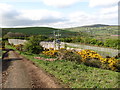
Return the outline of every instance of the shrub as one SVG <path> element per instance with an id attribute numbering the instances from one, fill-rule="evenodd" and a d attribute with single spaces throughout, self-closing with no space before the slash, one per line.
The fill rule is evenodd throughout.
<path id="1" fill-rule="evenodd" d="M 90 39 L 90 44 L 91 44 L 95 45 L 98 41 L 95 39 Z"/>
<path id="2" fill-rule="evenodd" d="M 103 46 L 105 44 L 101 41 L 97 41 L 96 45 L 101 46 Z"/>
<path id="3" fill-rule="evenodd" d="M 115 71 L 120 71 L 120 60 L 118 60 L 113 57 L 109 58 L 102 58 L 100 59 L 101 63 L 102 63 L 101 68 L 105 69 L 109 69 Z"/>
<path id="4" fill-rule="evenodd" d="M 2 48 L 5 48 L 5 41 L 2 41 Z"/>
<path id="5" fill-rule="evenodd" d="M 94 59 L 98 59 L 98 60 L 103 57 L 101 56 L 97 53 L 93 51 L 86 49 L 87 50 L 83 50 L 79 52 L 76 52 L 81 55 L 83 63 L 84 62 L 87 60 Z"/>
<path id="6" fill-rule="evenodd" d="M 18 50 L 22 51 L 23 49 L 23 45 L 21 44 L 13 46 Z"/>
<path id="7" fill-rule="evenodd" d="M 30 37 L 30 39 L 26 44 L 25 42 L 24 49 L 24 50 L 30 53 L 38 54 L 43 51 L 43 47 L 41 45 L 40 47 L 40 43 L 39 45 L 40 41 L 38 37 L 34 36 Z"/>
<path id="8" fill-rule="evenodd" d="M 57 55 L 58 51 L 56 50 L 51 50 L 47 51 L 43 51 L 42 53 L 49 56 L 54 57 Z"/>
<path id="9" fill-rule="evenodd" d="M 99 67 L 103 69 L 106 69 L 116 71 L 120 71 L 120 60 L 115 59 L 119 57 L 119 55 L 115 57 L 109 57 L 107 56 L 106 58 L 102 58 L 102 56 L 101 56 L 97 53 L 93 51 L 89 50 L 83 50 L 80 52 L 76 52 L 81 55 L 82 59 L 82 62 L 86 65 L 90 66 Z"/>
<path id="10" fill-rule="evenodd" d="M 81 56 L 75 52 L 71 51 L 64 50 L 60 50 L 57 55 L 58 59 L 62 60 L 62 59 L 70 61 L 73 61 L 81 63 Z"/>
<path id="11" fill-rule="evenodd" d="M 120 72 L 120 60 L 117 60 L 115 65 L 114 66 L 118 69 L 116 71 Z"/>
<path id="12" fill-rule="evenodd" d="M 87 60 L 83 63 L 88 66 L 100 68 L 101 67 L 101 63 L 100 60 L 94 59 L 89 59 L 91 60 Z"/>
<path id="13" fill-rule="evenodd" d="M 120 53 L 117 53 L 119 54 L 114 57 L 117 59 L 119 59 L 120 57 Z"/>

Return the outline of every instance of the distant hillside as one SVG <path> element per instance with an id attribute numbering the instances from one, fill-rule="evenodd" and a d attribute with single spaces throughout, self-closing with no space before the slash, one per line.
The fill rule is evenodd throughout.
<path id="1" fill-rule="evenodd" d="M 61 32 L 62 36 L 64 36 L 68 35 L 66 36 L 75 35 L 77 34 L 77 32 L 73 32 L 65 30 L 55 29 L 56 28 L 42 27 L 27 27 L 25 28 L 4 28 L 2 29 L 3 33 L 2 31 L 3 35 L 7 33 L 8 32 L 12 32 L 17 33 L 15 32 L 23 33 L 29 35 L 38 35 L 38 34 L 42 35 L 46 35 L 53 36 L 53 31 L 57 31 L 60 30 L 60 34 Z"/>
<path id="2" fill-rule="evenodd" d="M 92 25 L 79 27 L 69 28 L 59 29 L 47 27 L 34 27 L 18 28 L 3 28 L 2 31 L 2 35 L 6 34 L 8 32 L 18 32 L 23 33 L 29 35 L 39 35 L 37 34 L 44 35 L 53 36 L 53 31 L 61 30 L 60 31 L 60 35 L 61 33 L 62 37 L 66 37 L 71 36 L 69 37 L 74 36 L 81 36 L 81 35 L 83 36 L 92 35 L 105 36 L 118 35 L 118 26 L 112 25 L 96 24 Z"/>
<path id="3" fill-rule="evenodd" d="M 63 29 L 65 30 L 73 32 L 84 32 L 95 35 L 100 35 L 104 36 L 109 35 L 118 35 L 118 26 L 112 25 L 107 25 L 99 24 L 95 24 L 97 25 L 92 25 L 79 27 L 69 28 Z"/>
<path id="4" fill-rule="evenodd" d="M 103 27 L 108 26 L 110 25 L 100 24 L 93 24 L 95 25 L 91 25 L 81 26 L 84 27 Z"/>

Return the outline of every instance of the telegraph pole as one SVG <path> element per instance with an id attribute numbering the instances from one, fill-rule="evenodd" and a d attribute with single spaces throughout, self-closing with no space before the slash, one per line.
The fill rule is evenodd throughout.
<path id="1" fill-rule="evenodd" d="M 61 35 L 59 31 L 58 29 L 57 33 L 54 31 L 53 30 L 54 36 L 54 45 L 56 50 L 56 43 L 58 46 L 58 51 L 60 48 L 60 40 L 59 39 Z"/>
<path id="2" fill-rule="evenodd" d="M 53 31 L 54 39 L 54 47 L 56 51 L 56 35 L 55 31 Z"/>

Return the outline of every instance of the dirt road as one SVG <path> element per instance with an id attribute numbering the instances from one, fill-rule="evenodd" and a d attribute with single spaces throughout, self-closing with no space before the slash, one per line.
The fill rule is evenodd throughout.
<path id="1" fill-rule="evenodd" d="M 9 54 L 8 57 L 3 59 L 3 88 L 60 88 L 62 87 L 57 81 L 54 77 L 52 77 L 49 75 L 44 71 L 40 68 L 36 67 L 33 62 L 30 61 L 21 56 L 17 53 L 15 51 L 11 51 L 11 50 L 7 53 Z"/>

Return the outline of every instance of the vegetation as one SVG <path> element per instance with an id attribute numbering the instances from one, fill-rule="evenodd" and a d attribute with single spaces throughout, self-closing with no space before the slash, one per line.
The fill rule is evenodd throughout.
<path id="1" fill-rule="evenodd" d="M 120 71 L 120 60 L 118 58 L 114 57 L 109 57 L 103 58 L 102 56 L 95 52 L 90 50 L 83 50 L 80 52 L 77 53 L 80 54 L 82 58 L 82 62 L 83 62 L 88 65 L 91 66 L 97 66 L 97 67 L 106 69 L 116 71 Z"/>
<path id="2" fill-rule="evenodd" d="M 8 28 L 7 30 L 5 27 L 3 31 L 4 39 L 13 38 L 19 38 L 28 39 L 28 41 L 24 46 L 22 45 L 13 45 L 14 47 L 7 45 L 8 48 L 16 49 L 17 51 L 18 52 L 34 62 L 37 65 L 43 68 L 44 70 L 53 75 L 60 80 L 61 83 L 65 85 L 65 88 L 67 84 L 69 88 L 118 88 L 120 84 L 119 78 L 120 72 L 119 74 L 120 68 L 120 55 L 118 55 L 114 57 L 108 57 L 104 58 L 100 55 L 94 51 L 88 50 L 83 50 L 78 52 L 72 51 L 68 51 L 64 49 L 60 50 L 54 50 L 52 49 L 48 51 L 43 51 L 43 48 L 39 45 L 40 41 L 53 41 L 54 37 L 53 36 L 53 31 L 57 31 L 58 29 L 43 27 L 31 27 L 27 28 Z M 68 42 L 76 43 L 77 42 L 83 44 L 87 44 L 99 46 L 112 47 L 118 49 L 119 49 L 120 40 L 113 38 L 115 39 L 108 38 L 105 36 L 109 36 L 114 34 L 118 34 L 117 31 L 117 26 L 106 26 L 106 25 L 101 27 L 97 26 L 87 27 L 89 26 L 84 27 L 70 28 L 61 30 L 62 37 L 60 39 L 61 41 Z M 53 61 L 40 60 L 34 57 L 54 58 L 57 60 Z"/>
<path id="3" fill-rule="evenodd" d="M 34 35 L 42 35 L 53 36 L 53 31 L 56 31 L 60 29 L 51 28 L 47 27 L 28 27 L 26 28 L 3 28 L 3 36 L 9 32 L 16 33 L 23 33 L 27 35 L 27 36 Z M 66 36 L 67 35 L 68 36 L 75 35 L 78 33 L 64 30 L 59 31 L 61 32 L 62 36 Z"/>
<path id="4" fill-rule="evenodd" d="M 34 55 L 32 56 L 25 55 L 26 57 L 30 59 L 34 62 L 35 62 L 35 64 L 41 67 L 46 71 L 53 75 L 60 80 L 62 84 L 65 84 L 69 86 L 67 87 L 74 88 L 117 88 L 119 84 L 118 79 L 119 73 L 117 72 L 109 71 L 96 68 L 90 67 L 88 67 L 82 64 L 77 64 L 73 62 L 69 61 L 61 60 L 55 61 L 49 62 L 51 61 L 45 61 L 34 59 L 33 60 Z"/>
<path id="5" fill-rule="evenodd" d="M 34 36 L 33 36 L 29 38 L 31 39 L 24 45 L 24 50 L 30 53 L 38 54 L 43 51 L 43 47 L 41 46 L 40 45 L 40 41 L 38 37 Z"/>
<path id="6" fill-rule="evenodd" d="M 90 45 L 101 46 L 106 47 L 110 47 L 116 49 L 120 49 L 119 44 L 120 46 L 120 40 L 118 39 L 107 39 L 103 41 L 104 40 L 99 40 L 95 38 L 91 37 L 81 37 L 77 36 L 79 37 L 75 36 L 77 37 L 72 37 L 68 38 L 70 37 L 64 38 L 60 38 L 61 41 L 71 43 L 77 43 Z"/>
<path id="7" fill-rule="evenodd" d="M 64 42 L 70 42 L 74 43 L 78 42 L 82 44 L 86 44 L 99 46 L 110 47 L 116 49 L 120 49 L 119 45 L 120 41 L 117 36 L 111 36 L 114 35 L 118 35 L 118 26 L 100 25 L 102 24 L 98 25 L 100 24 L 96 25 L 80 27 L 70 28 L 60 29 L 60 32 L 62 36 L 61 36 L 60 40 Z M 41 34 L 41 37 L 38 38 L 41 38 L 42 37 L 42 41 L 52 41 L 54 40 L 53 31 L 55 31 L 59 30 L 59 29 L 44 27 L 28 27 L 26 28 L 3 28 L 3 33 L 4 39 L 9 38 L 16 38 L 25 39 L 29 40 L 29 37 L 32 35 L 36 35 L 34 36 L 38 35 L 40 36 Z"/>
<path id="8" fill-rule="evenodd" d="M 116 71 L 120 71 L 120 59 L 117 58 L 119 58 L 119 54 L 116 59 L 116 57 L 109 57 L 103 58 L 102 56 L 95 52 L 90 50 L 83 50 L 78 52 L 65 50 L 58 50 L 60 51 L 56 50 L 58 51 L 54 50 L 51 50 L 47 51 L 43 51 L 43 54 L 50 56 L 54 57 L 53 56 L 58 58 L 58 60 L 62 60 L 60 59 L 68 61 L 72 61 L 85 64 L 85 65 L 93 67 L 97 67 L 98 68 L 111 70 Z"/>
<path id="9" fill-rule="evenodd" d="M 85 27 L 80 27 L 70 28 L 64 29 L 67 30 L 75 32 L 86 32 L 94 36 L 98 36 L 98 35 L 102 36 L 106 36 L 105 37 L 109 35 L 109 36 L 112 35 L 118 35 L 118 26 L 83 26 Z"/>
<path id="10" fill-rule="evenodd" d="M 119 80 L 118 82 L 120 73 L 118 72 L 111 71 L 109 70 L 105 70 L 97 68 L 85 66 L 86 65 L 75 63 L 77 62 L 73 62 L 66 60 L 61 60 L 51 61 L 53 62 L 49 61 L 40 60 L 33 58 L 36 57 L 42 57 L 47 58 L 45 57 L 49 58 L 48 57 L 41 54 L 32 54 L 30 55 L 24 52 L 20 53 L 23 55 L 30 60 L 31 60 L 38 66 L 43 68 L 44 70 L 53 75 L 58 79 L 59 79 L 60 83 L 64 85 L 65 87 L 76 88 L 119 88 L 120 83 Z M 9 48 L 11 48 L 10 45 Z"/>
<path id="11" fill-rule="evenodd" d="M 80 55 L 73 51 L 63 50 L 59 50 L 58 54 L 56 55 L 59 61 L 60 60 L 72 61 L 77 62 L 81 62 L 81 58 L 82 59 Z"/>

